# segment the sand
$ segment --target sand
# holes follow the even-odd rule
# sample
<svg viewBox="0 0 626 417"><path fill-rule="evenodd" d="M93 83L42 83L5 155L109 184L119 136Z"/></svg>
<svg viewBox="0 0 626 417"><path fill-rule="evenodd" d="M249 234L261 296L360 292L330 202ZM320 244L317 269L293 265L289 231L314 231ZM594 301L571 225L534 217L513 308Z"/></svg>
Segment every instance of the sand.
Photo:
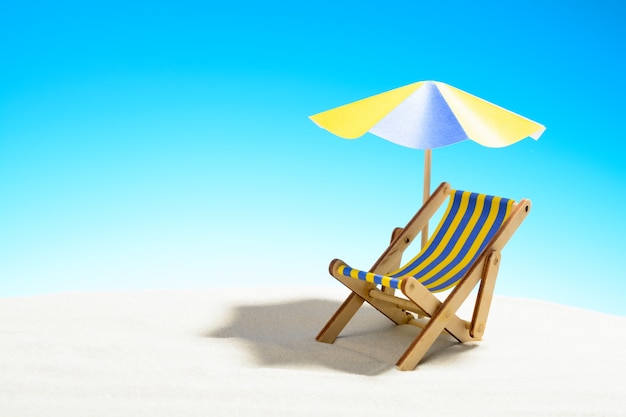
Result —
<svg viewBox="0 0 626 417"><path fill-rule="evenodd" d="M324 288L287 288L91 293L75 293L0 299L0 416L332 416L337 415L378 416L383 414L433 416L626 416L626 318L539 301L495 296L484 341L461 345L448 336L441 336L414 372L398 372L393 365L420 329L413 326L395 326L371 308L362 309L333 345L315 342L314 337L348 292L341 287Z"/></svg>

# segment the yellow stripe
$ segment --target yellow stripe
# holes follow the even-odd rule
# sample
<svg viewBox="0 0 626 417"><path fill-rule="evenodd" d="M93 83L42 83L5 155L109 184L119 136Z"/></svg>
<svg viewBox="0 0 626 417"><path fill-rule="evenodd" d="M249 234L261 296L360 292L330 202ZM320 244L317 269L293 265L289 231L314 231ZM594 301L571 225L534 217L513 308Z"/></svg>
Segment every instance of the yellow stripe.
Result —
<svg viewBox="0 0 626 417"><path fill-rule="evenodd" d="M424 269L424 267L432 263L443 251L451 239L455 231L460 223L469 203L470 192L463 192L461 196L461 200L459 204L459 208L451 224L439 244L431 254L431 255L413 269L404 274L406 275L415 276ZM442 217L442 224L444 220Z"/></svg>
<svg viewBox="0 0 626 417"><path fill-rule="evenodd" d="M448 205L445 212L438 225L436 230L430 237L425 247L414 257L409 261L405 263L402 267L391 273L388 275L396 275L401 271L407 267L405 266L412 263L423 253L428 250L432 243L436 235L439 233L449 214L453 205L452 202L454 197L453 190L450 196ZM428 260L432 258L432 256L425 261L418 265L412 270L404 272L404 275L413 276L422 269L423 265L425 265ZM436 248L435 251L440 250L442 249Z"/></svg>
<svg viewBox="0 0 626 417"><path fill-rule="evenodd" d="M497 216L498 212L497 208L500 203L501 199L500 197L493 197L488 216L476 238L462 260L445 275L427 286L429 288L434 288L441 284L468 265L469 263L477 252L494 222ZM471 231L479 217L473 216L474 221L470 224L468 224L467 230ZM480 214L480 210L477 209L476 213ZM483 198L483 205L484 203L484 196L479 196ZM467 242L465 238L462 243Z"/></svg>
<svg viewBox="0 0 626 417"><path fill-rule="evenodd" d="M461 200L459 204L459 208L453 220L438 246L424 262L413 270L411 275L415 276L419 272L432 263L439 257L451 240L463 217L467 210L469 204L471 192L463 192L461 195Z"/></svg>
<svg viewBox="0 0 626 417"><path fill-rule="evenodd" d="M452 270L447 276L451 276L467 265L478 250L481 242L483 242L487 233L492 226L497 216L498 210L495 209L495 203L496 199L498 206L501 201L501 197L494 197L492 204L492 211L476 240L460 266ZM509 200L508 199L503 221L507 219L514 202L513 200ZM437 290L437 292L444 291L456 285L456 282ZM446 280L442 278L428 287L436 287Z"/></svg>
<svg viewBox="0 0 626 417"><path fill-rule="evenodd" d="M472 226L475 225L480 215L484 205L485 195L477 195L476 206L469 221L468 221L467 225L463 230L461 235L455 243L454 241L454 246L445 259L440 262L437 266L430 271L423 277L419 278L421 283L431 278L437 274L453 260L455 259L465 243L467 242L468 237L472 230ZM469 200L470 192L464 192L464 197L466 193ZM431 284L426 287L429 288L435 285ZM454 231L455 230L450 230L450 236ZM464 212L466 211L466 207L464 207Z"/></svg>
<svg viewBox="0 0 626 417"><path fill-rule="evenodd" d="M311 120L321 127L343 138L350 139L354 139L363 135L390 112L423 85L424 82L417 82L369 97L310 116Z"/></svg>

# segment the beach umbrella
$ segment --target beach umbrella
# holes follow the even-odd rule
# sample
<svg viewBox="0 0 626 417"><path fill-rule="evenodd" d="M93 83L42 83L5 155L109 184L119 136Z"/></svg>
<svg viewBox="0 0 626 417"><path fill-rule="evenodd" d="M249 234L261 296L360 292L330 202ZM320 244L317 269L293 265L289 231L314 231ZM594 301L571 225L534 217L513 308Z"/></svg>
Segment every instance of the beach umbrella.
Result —
<svg viewBox="0 0 626 417"><path fill-rule="evenodd" d="M424 150L424 201L430 196L431 149L450 145L461 141L472 140L486 147L502 147L510 145L528 137L538 139L545 130L544 126L480 98L441 82L433 81L420 81L347 104L310 116L311 120L321 127L342 138L351 139L359 138L368 132L399 145L411 148ZM425 228L422 238L423 244L428 235Z"/></svg>

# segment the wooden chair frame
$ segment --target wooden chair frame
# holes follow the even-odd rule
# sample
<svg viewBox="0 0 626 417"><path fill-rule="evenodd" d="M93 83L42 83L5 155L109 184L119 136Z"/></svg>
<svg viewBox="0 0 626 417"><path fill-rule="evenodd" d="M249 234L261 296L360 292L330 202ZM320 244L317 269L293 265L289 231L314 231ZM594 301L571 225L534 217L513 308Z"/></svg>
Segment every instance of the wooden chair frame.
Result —
<svg viewBox="0 0 626 417"><path fill-rule="evenodd" d="M511 213L491 240L443 302L438 299L416 279L412 277L402 277L401 291L406 298L394 296L395 289L385 287L379 288L374 284L344 276L338 273L337 268L343 262L336 259L330 262L329 273L352 291L348 297L316 337L319 342L332 343L365 301L397 324L415 324L423 328L420 333L396 363L397 368L401 370L410 370L414 369L441 333L446 331L460 342L476 341L481 340L484 332L493 294L501 257L500 252L531 210L531 200L523 199L514 205ZM444 182L435 191L404 228L396 228L392 233L391 243L372 267L369 272L385 275L399 268L403 252L416 237L445 201L451 190L450 185ZM471 321L467 321L458 317L456 313L478 283L480 283ZM426 323L416 319L412 313L429 318Z"/></svg>

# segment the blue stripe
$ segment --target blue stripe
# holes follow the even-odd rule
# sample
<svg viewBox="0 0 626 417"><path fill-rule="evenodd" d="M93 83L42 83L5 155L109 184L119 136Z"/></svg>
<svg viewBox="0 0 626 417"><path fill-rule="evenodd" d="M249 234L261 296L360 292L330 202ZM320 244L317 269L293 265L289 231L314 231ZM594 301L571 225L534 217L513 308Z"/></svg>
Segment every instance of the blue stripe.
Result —
<svg viewBox="0 0 626 417"><path fill-rule="evenodd" d="M491 211L491 205L493 198L492 196L486 196L484 205L477 221L457 255L440 271L432 277L422 282L425 285L429 285L444 276L464 260L472 245L476 240L477 236L485 223ZM477 195L472 194L471 198L474 200L474 210L471 211L470 216L473 216L476 207L475 202L477 198ZM452 276L450 280L455 281L460 278L463 271L462 271ZM460 230L462 234L464 230Z"/></svg>
<svg viewBox="0 0 626 417"><path fill-rule="evenodd" d="M435 287L429 288L430 291L434 292L442 290L452 285L462 278L480 255L502 225L505 219L507 207L509 199L502 198L496 210L498 210L496 217L490 229L481 243L478 250L469 263L459 272L449 279ZM428 284L424 283L422 284L426 285Z"/></svg>
<svg viewBox="0 0 626 417"><path fill-rule="evenodd" d="M378 285L382 283L382 276L375 274L373 276L373 280L375 284L379 284Z"/></svg>
<svg viewBox="0 0 626 417"><path fill-rule="evenodd" d="M423 277L440 264L448 257L463 232L463 230L467 225L471 217L476 205L476 194L472 193L470 196L467 208L456 229L454 229L452 236L440 254L429 264L424 267L415 277L419 279Z"/></svg>
<svg viewBox="0 0 626 417"><path fill-rule="evenodd" d="M398 272L392 275L394 277L401 277L407 274L407 272L412 270L425 261L436 249L438 247L449 228L460 208L460 205L463 192L461 191L455 191L450 203L452 205L448 214L438 233L434 238L431 244L427 247L425 251L404 267Z"/></svg>
<svg viewBox="0 0 626 417"><path fill-rule="evenodd" d="M483 250L488 243L495 235L504 222L506 218L506 213L509 200L503 198L500 203L498 210L499 210L496 218L484 241L481 243L479 254Z"/></svg>

